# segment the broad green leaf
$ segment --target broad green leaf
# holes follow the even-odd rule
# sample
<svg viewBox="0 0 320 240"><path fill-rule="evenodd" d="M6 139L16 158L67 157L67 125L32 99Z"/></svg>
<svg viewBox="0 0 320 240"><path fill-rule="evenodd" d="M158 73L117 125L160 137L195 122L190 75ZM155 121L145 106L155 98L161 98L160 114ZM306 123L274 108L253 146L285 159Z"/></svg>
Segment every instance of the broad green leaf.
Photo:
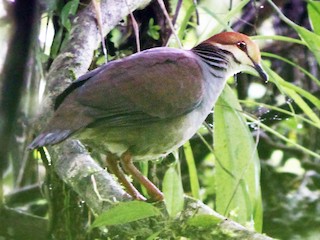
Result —
<svg viewBox="0 0 320 240"><path fill-rule="evenodd" d="M115 225L123 224L143 219L160 215L160 211L155 207L152 204L140 201L133 201L129 202L123 202L116 205L110 209L98 216L95 220L91 226L91 228L95 228L95 227Z"/></svg>
<svg viewBox="0 0 320 240"><path fill-rule="evenodd" d="M164 177L163 184L163 191L165 202L166 207L169 214L169 215L173 217L183 210L184 202L184 195L181 178L177 172L175 168L175 166L171 166L166 172Z"/></svg>
<svg viewBox="0 0 320 240"><path fill-rule="evenodd" d="M63 29L61 27L55 35L51 48L50 56L54 59L57 55L61 46L62 40Z"/></svg>
<svg viewBox="0 0 320 240"><path fill-rule="evenodd" d="M71 4L70 11L69 11L71 15L75 15L78 9L79 4L79 0L73 0Z"/></svg>
<svg viewBox="0 0 320 240"><path fill-rule="evenodd" d="M214 113L214 144L216 160L216 171L215 175L216 193L216 210L223 215L231 218L243 225L254 224L255 231L261 231L262 227L262 208L260 186L260 165L255 143L254 143L252 135L248 128L247 123L241 113L242 110L236 97L228 85L220 96L215 106Z"/></svg>
<svg viewBox="0 0 320 240"><path fill-rule="evenodd" d="M309 15L310 22L314 32L320 35L320 2L313 1L309 1L307 7Z"/></svg>
<svg viewBox="0 0 320 240"><path fill-rule="evenodd" d="M199 183L195 161L190 143L189 141L185 144L184 145L184 151L186 158L189 174L190 183L191 187L192 196L197 199L200 199L200 188Z"/></svg>
<svg viewBox="0 0 320 240"><path fill-rule="evenodd" d="M222 219L214 216L212 215L205 214L201 215L197 215L189 219L188 218L187 225L197 227L207 228L211 228L215 226L224 220Z"/></svg>
<svg viewBox="0 0 320 240"><path fill-rule="evenodd" d="M294 25L294 29L297 31L301 38L305 41L307 45L310 50L314 55L319 65L320 65L320 36L304 28L297 25Z"/></svg>
<svg viewBox="0 0 320 240"><path fill-rule="evenodd" d="M76 12L79 4L79 0L72 0L74 1L69 1L63 8L61 12L60 19L61 19L61 23L69 32L71 29L71 23L69 17L71 15L75 15Z"/></svg>

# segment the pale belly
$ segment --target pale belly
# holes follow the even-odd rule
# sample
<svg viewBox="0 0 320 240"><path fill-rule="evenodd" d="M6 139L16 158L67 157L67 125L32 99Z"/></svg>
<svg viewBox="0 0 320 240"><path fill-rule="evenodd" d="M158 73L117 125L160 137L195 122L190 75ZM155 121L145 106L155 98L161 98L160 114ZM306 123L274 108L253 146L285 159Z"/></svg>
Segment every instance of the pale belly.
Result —
<svg viewBox="0 0 320 240"><path fill-rule="evenodd" d="M85 144L101 152L110 152L119 156L128 150L132 155L134 160L150 160L165 156L182 145L195 134L209 113L205 113L198 109L179 117L168 120L164 120L153 123L138 126L115 128L109 128L102 125L97 128L91 129L89 128L81 132L77 137Z"/></svg>

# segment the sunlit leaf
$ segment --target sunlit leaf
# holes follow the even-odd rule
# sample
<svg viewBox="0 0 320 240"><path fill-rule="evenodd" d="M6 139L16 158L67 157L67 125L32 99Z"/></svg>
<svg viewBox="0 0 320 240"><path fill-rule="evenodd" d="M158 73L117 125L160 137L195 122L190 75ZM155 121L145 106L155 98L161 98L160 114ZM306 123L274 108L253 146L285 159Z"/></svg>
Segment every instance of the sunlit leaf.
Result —
<svg viewBox="0 0 320 240"><path fill-rule="evenodd" d="M320 2L314 1L309 1L307 7L309 15L310 22L313 29L316 34L320 35Z"/></svg>
<svg viewBox="0 0 320 240"><path fill-rule="evenodd" d="M282 41L286 42L299 44L302 45L306 45L304 41L290 37L278 35L257 35L255 36L251 36L249 37L253 40L271 40Z"/></svg>
<svg viewBox="0 0 320 240"><path fill-rule="evenodd" d="M188 167L190 183L191 187L192 196L197 199L200 199L200 188L199 183L195 161L190 143L191 142L187 142L184 146L184 151Z"/></svg>
<svg viewBox="0 0 320 240"><path fill-rule="evenodd" d="M143 219L160 215L160 211L155 207L152 204L140 201L132 201L130 202L123 202L118 204L112 208L103 213L97 217L91 226L93 228L102 226L117 225L131 222Z"/></svg>
<svg viewBox="0 0 320 240"><path fill-rule="evenodd" d="M215 177L216 191L216 210L223 215L231 218L242 224L254 221L254 227L257 231L261 231L262 227L262 211L260 187L259 178L260 180L260 165L255 144L246 122L241 113L241 107L231 88L227 86L219 98L214 110L214 141L215 155L217 160Z"/></svg>
<svg viewBox="0 0 320 240"><path fill-rule="evenodd" d="M164 177L163 184L163 191L165 202L166 207L168 212L170 216L174 217L175 216L180 212L182 211L184 204L184 194L181 179L174 166L171 166L166 172Z"/></svg>
<svg viewBox="0 0 320 240"><path fill-rule="evenodd" d="M160 31L160 27L159 25L155 25L154 23L154 19L152 17L149 21L147 34L151 37L156 40L159 40L160 36L159 29Z"/></svg>

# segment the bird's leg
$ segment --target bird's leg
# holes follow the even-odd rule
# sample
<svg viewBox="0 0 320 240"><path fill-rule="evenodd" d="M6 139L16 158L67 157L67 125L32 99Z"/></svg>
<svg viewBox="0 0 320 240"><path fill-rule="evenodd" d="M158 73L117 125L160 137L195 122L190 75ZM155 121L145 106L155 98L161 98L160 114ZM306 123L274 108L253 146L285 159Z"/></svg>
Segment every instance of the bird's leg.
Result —
<svg viewBox="0 0 320 240"><path fill-rule="evenodd" d="M111 153L108 153L106 159L107 167L111 173L112 173L117 177L119 181L125 188L130 195L135 199L144 201L147 199L139 193L139 192L127 178L122 170L119 165L119 158L115 155Z"/></svg>
<svg viewBox="0 0 320 240"><path fill-rule="evenodd" d="M137 181L145 187L149 195L152 199L156 201L160 201L163 200L163 195L161 191L149 180L135 167L132 161L132 157L130 153L127 150L120 158L120 159L123 169L127 172L125 173L129 174Z"/></svg>

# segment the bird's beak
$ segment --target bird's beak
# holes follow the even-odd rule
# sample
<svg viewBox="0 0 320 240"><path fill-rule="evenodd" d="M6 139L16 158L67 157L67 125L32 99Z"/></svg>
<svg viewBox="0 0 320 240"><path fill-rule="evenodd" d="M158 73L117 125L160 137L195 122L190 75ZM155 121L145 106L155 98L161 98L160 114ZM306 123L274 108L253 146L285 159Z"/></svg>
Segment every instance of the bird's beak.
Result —
<svg viewBox="0 0 320 240"><path fill-rule="evenodd" d="M266 82L268 81L268 76L261 66L260 64L256 63L254 63L254 67L257 72L262 79Z"/></svg>

